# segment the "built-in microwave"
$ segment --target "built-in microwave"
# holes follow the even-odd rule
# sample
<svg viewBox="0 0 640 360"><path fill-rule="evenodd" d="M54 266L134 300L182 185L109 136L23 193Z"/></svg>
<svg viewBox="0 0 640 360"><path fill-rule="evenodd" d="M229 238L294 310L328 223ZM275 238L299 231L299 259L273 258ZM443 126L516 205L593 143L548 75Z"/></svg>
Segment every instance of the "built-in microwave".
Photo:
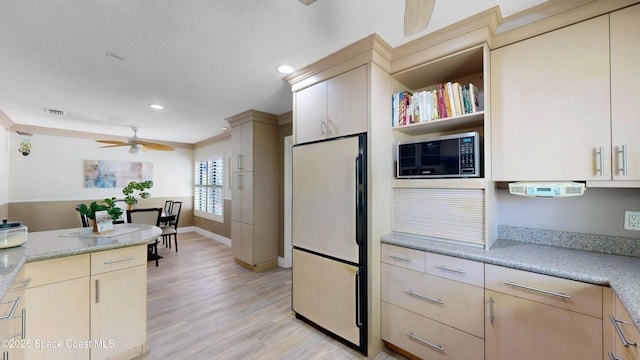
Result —
<svg viewBox="0 0 640 360"><path fill-rule="evenodd" d="M481 140L478 132L467 132L463 133L433 137L423 138L416 140L399 142L397 150L397 178L440 178L481 177L482 160L480 144Z"/></svg>

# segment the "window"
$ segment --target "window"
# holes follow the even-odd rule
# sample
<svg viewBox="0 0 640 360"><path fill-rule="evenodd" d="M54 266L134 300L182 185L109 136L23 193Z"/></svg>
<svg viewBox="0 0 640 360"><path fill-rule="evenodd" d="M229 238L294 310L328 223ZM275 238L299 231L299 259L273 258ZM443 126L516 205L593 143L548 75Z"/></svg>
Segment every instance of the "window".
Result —
<svg viewBox="0 0 640 360"><path fill-rule="evenodd" d="M195 165L194 190L194 211L196 215L218 221L223 222L224 186L224 178L223 173L224 159L223 155L210 160L197 161Z"/></svg>

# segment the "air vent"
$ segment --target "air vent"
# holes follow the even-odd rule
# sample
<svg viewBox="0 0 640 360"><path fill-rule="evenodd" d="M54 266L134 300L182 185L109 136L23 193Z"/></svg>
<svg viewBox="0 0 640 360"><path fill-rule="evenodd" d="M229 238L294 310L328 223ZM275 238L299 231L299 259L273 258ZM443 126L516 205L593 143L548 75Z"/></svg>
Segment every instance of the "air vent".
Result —
<svg viewBox="0 0 640 360"><path fill-rule="evenodd" d="M55 109L45 108L45 111L51 115L58 116L65 116L65 112L63 110L59 110Z"/></svg>

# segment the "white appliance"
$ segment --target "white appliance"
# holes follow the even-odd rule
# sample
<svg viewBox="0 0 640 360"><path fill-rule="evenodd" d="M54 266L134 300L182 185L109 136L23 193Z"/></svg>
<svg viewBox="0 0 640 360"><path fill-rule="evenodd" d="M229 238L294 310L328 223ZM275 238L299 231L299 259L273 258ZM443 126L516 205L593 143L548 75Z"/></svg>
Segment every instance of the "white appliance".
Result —
<svg viewBox="0 0 640 360"><path fill-rule="evenodd" d="M293 246L292 273L292 307L297 317L310 323L366 354L367 338L366 244L367 240L366 227L367 223L366 204L366 133L293 146L292 185L292 242Z"/></svg>
<svg viewBox="0 0 640 360"><path fill-rule="evenodd" d="M509 190L511 194L529 197L548 198L566 197L583 195L586 188L585 183L569 182L517 182L515 183L509 183Z"/></svg>

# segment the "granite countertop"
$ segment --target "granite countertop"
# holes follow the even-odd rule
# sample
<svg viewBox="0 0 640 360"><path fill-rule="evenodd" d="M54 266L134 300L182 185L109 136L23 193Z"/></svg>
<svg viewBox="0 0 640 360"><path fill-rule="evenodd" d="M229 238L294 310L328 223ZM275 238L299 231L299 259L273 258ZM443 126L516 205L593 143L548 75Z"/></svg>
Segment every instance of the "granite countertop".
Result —
<svg viewBox="0 0 640 360"><path fill-rule="evenodd" d="M487 263L584 282L611 287L631 317L636 326L640 330L640 258L634 257L599 253L582 250L510 240L499 239L488 249L468 246L406 234L392 233L381 238L382 243L405 247Z"/></svg>
<svg viewBox="0 0 640 360"><path fill-rule="evenodd" d="M155 226L140 224L116 224L113 232L98 235L92 233L90 228L78 228L28 233L26 243L21 246L0 250L0 298L4 297L10 286L26 262L30 262L56 258L137 245L145 244L161 235L161 229Z"/></svg>

